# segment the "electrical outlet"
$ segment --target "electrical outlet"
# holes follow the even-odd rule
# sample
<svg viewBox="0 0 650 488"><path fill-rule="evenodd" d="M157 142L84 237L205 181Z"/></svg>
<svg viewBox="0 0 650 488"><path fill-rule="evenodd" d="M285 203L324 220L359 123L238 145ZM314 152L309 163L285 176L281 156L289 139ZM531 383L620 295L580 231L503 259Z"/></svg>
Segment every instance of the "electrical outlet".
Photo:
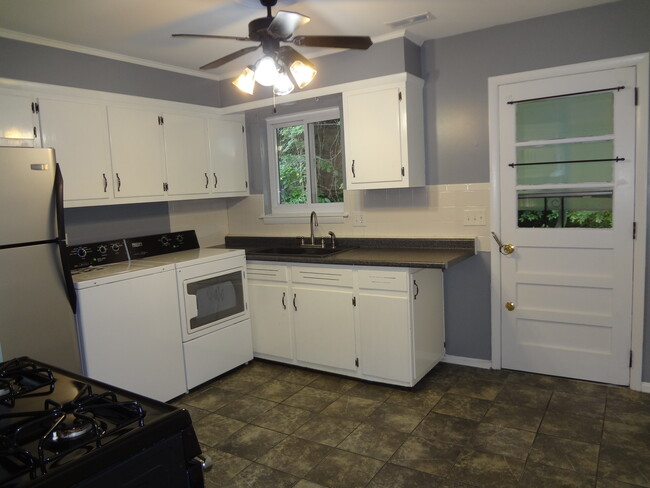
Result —
<svg viewBox="0 0 650 488"><path fill-rule="evenodd" d="M482 226L486 225L486 213L484 208L477 209L464 209L464 226Z"/></svg>
<svg viewBox="0 0 650 488"><path fill-rule="evenodd" d="M352 225L356 227L365 227L366 223L365 214L361 212L353 212L352 215Z"/></svg>

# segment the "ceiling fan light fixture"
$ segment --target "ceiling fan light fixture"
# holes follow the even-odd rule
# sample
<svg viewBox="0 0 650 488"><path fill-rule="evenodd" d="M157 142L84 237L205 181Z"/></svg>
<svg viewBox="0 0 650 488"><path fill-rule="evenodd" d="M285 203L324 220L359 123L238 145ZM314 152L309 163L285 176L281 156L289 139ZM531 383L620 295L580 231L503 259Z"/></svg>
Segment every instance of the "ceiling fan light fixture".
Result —
<svg viewBox="0 0 650 488"><path fill-rule="evenodd" d="M232 83L240 90L251 95L252 95L254 91L255 81L255 71L252 70L251 67L246 67L243 71Z"/></svg>
<svg viewBox="0 0 650 488"><path fill-rule="evenodd" d="M272 57L268 56L264 56L257 62L254 70L255 74L254 78L257 83L264 86L273 86L277 81L279 74L278 67Z"/></svg>
<svg viewBox="0 0 650 488"><path fill-rule="evenodd" d="M282 96L287 95L293 91L295 87L287 73L283 70L278 77L273 87L273 93L277 96Z"/></svg>
<svg viewBox="0 0 650 488"><path fill-rule="evenodd" d="M308 85L314 78L317 73L316 69L309 63L305 63L300 60L296 60L290 65L290 69L291 73L299 88L301 89Z"/></svg>

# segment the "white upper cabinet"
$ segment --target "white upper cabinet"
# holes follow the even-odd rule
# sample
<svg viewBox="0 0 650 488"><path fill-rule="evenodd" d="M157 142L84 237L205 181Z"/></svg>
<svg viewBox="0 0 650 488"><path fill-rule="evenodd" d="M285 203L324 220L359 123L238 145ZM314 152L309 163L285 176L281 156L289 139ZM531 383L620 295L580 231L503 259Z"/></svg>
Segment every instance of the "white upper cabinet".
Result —
<svg viewBox="0 0 650 488"><path fill-rule="evenodd" d="M36 108L36 99L30 96L8 93L0 93L0 145L9 146L32 147L39 147L39 140L37 136L37 126L35 118Z"/></svg>
<svg viewBox="0 0 650 488"><path fill-rule="evenodd" d="M66 202L85 200L104 200L112 197L112 183L110 150L106 107L104 104L40 97L39 99L42 143L44 147L53 147L64 178L64 198Z"/></svg>
<svg viewBox="0 0 650 488"><path fill-rule="evenodd" d="M346 189L399 188L421 186L425 186L424 157L423 101L423 81L411 75L405 75L404 81L344 92L343 97L346 170Z"/></svg>
<svg viewBox="0 0 650 488"><path fill-rule="evenodd" d="M210 152L211 176L211 189L212 193L229 194L234 196L249 195L248 182L248 167L245 132L243 122L214 118L208 118L208 132Z"/></svg>
<svg viewBox="0 0 650 488"><path fill-rule="evenodd" d="M209 174L210 170L209 149L207 131L207 121L203 116L165 113L163 119L165 154L167 182L167 195L181 195L206 194L210 192L211 179Z"/></svg>
<svg viewBox="0 0 650 488"><path fill-rule="evenodd" d="M159 112L143 108L130 108L119 106L108 106L108 114L110 137L110 143L114 176L114 196L119 198L164 196L164 154L163 135L161 127L162 122Z"/></svg>

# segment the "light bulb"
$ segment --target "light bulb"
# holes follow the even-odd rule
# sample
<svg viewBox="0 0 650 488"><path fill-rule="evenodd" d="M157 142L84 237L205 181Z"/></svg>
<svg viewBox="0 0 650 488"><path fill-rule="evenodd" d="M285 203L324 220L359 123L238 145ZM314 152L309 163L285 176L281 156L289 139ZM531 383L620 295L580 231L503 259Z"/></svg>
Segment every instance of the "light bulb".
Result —
<svg viewBox="0 0 650 488"><path fill-rule="evenodd" d="M278 69L274 60L270 56L265 56L257 62L255 69L255 81L264 86L273 86L279 75Z"/></svg>
<svg viewBox="0 0 650 488"><path fill-rule="evenodd" d="M282 96L290 93L295 89L294 85L291 81L287 73L283 71L279 75L274 85L273 90L274 94L278 96Z"/></svg>
<svg viewBox="0 0 650 488"><path fill-rule="evenodd" d="M290 66L290 70L299 88L301 89L308 85L312 81L315 76L317 72L313 67L299 60L295 60Z"/></svg>
<svg viewBox="0 0 650 488"><path fill-rule="evenodd" d="M254 91L255 79L255 72L248 67L246 67L243 71L232 83L239 89L244 92L252 95Z"/></svg>

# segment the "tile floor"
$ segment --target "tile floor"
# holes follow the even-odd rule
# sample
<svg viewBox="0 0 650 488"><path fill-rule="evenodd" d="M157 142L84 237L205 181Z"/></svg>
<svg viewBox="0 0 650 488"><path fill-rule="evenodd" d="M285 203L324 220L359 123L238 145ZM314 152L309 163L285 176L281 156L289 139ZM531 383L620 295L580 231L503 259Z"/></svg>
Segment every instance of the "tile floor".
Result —
<svg viewBox="0 0 650 488"><path fill-rule="evenodd" d="M615 488L650 487L650 396L624 388L518 372L485 370L441 363L411 390L363 382L357 380L259 360L255 360L172 402L190 411L200 443L215 465L206 476L206 487L282 488L287 487L305 488L496 487L580 487Z"/></svg>

